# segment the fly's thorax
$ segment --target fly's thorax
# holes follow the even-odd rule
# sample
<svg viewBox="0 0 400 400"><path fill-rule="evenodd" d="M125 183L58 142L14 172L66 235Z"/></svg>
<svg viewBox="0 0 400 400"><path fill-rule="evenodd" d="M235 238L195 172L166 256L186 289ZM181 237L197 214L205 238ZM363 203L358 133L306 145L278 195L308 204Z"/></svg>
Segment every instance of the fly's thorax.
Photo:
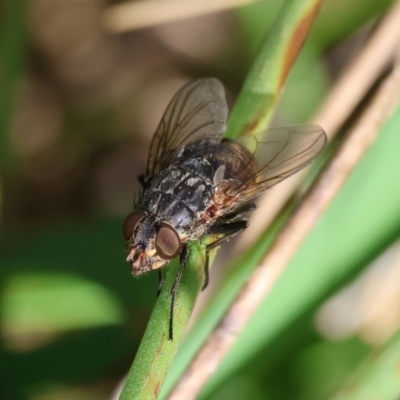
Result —
<svg viewBox="0 0 400 400"><path fill-rule="evenodd" d="M141 207L148 212L156 215L161 219L166 221L176 228L178 231L182 231L182 235L186 234L195 228L199 217L209 205L215 190L213 183L213 178L214 172L210 164L205 160L192 159L190 160L185 160L160 172L150 183L148 188L144 192L141 202Z"/></svg>

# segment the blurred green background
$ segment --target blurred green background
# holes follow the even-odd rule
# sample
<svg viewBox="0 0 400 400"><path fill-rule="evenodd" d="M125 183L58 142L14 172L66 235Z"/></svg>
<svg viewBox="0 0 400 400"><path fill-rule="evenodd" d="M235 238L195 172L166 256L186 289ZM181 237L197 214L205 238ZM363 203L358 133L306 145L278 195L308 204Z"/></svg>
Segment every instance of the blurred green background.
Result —
<svg viewBox="0 0 400 400"><path fill-rule="evenodd" d="M2 0L0 7L0 307L0 399L108 399L132 362L156 298L157 276L151 275L136 280L131 276L121 233L122 218L133 208L133 197L138 187L137 176L144 171L149 143L169 99L182 84L198 77L215 76L225 84L229 102L232 106L261 41L269 30L283 2L279 0L262 1L249 6L117 34L110 33L103 27L104 12L116 1L78 0L42 0L28 1ZM361 309L350 308L368 293L370 280L378 282L382 269L357 291L347 292L319 309L319 305L345 283L349 282L399 236L400 213L395 214L400 194L391 174L399 168L396 153L400 116L399 111L387 125L382 136L298 256L297 263L313 267L281 283L286 302L274 309L272 299L263 314L280 321L267 331L260 312L241 342L241 353L237 351L203 398L212 399L323 399L335 392L374 345L384 342L398 327L398 297L391 303L388 330L376 333L373 329L338 328L344 321L331 316L337 311L346 320L356 320ZM360 48L391 2L387 0L327 0L305 47L289 79L273 124L280 125L306 122L316 110L337 77ZM391 250L395 255L383 264L394 265L399 254ZM315 294L301 283L312 280ZM219 265L229 253L229 247L221 253ZM382 319L372 325L383 327ZM394 271L386 273L395 281ZM317 330L313 322L317 311ZM290 311L283 317L282 308Z"/></svg>

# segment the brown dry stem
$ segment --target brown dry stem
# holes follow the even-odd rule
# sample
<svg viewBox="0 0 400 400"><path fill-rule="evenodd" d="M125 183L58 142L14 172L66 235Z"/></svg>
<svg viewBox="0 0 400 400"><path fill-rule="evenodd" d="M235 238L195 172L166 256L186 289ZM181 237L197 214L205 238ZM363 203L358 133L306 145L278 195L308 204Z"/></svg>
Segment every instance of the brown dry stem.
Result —
<svg viewBox="0 0 400 400"><path fill-rule="evenodd" d="M324 102L318 113L312 119L313 123L322 125L331 138L333 133L337 132L367 92L394 57L397 50L400 44L400 1L397 1L388 12L361 52L357 56L337 83Z"/></svg>

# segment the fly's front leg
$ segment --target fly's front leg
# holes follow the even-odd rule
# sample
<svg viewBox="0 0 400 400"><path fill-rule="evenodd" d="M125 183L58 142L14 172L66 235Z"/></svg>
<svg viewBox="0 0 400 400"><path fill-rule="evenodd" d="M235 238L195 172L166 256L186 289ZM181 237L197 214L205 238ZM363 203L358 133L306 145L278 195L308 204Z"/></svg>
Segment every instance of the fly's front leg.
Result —
<svg viewBox="0 0 400 400"><path fill-rule="evenodd" d="M219 234L225 235L214 242L206 246L206 255L204 273L205 278L204 283L202 289L203 290L208 286L209 282L209 255L212 250L231 238L245 230L248 226L248 220L243 220L241 221L231 222L216 226L211 228L210 234Z"/></svg>
<svg viewBox="0 0 400 400"><path fill-rule="evenodd" d="M147 187L146 186L146 183L144 174L142 174L138 176L138 181L142 187L143 188Z"/></svg>
<svg viewBox="0 0 400 400"><path fill-rule="evenodd" d="M157 298L158 298L160 294L163 287L164 282L164 278L163 273L161 269L158 269L158 273L159 283L157 291Z"/></svg>
<svg viewBox="0 0 400 400"><path fill-rule="evenodd" d="M180 265L177 274L175 278L174 284L171 290L171 301L170 308L169 331L169 340L172 341L173 339L173 327L174 311L175 299L176 295L181 279L183 271L189 255L189 249L187 244L184 244L181 252L180 259Z"/></svg>

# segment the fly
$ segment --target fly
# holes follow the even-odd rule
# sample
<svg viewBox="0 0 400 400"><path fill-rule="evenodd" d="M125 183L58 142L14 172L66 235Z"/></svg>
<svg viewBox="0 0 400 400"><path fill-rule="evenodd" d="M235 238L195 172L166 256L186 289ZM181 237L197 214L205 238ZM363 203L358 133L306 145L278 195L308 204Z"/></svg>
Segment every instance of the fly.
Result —
<svg viewBox="0 0 400 400"><path fill-rule="evenodd" d="M153 270L158 270L160 279L158 294L162 287L163 277L161 268L180 255L180 266L171 293L169 339L173 340L173 314L175 297L189 253L189 243L207 236L219 238L206 247L203 290L209 283L209 252L230 238L245 230L248 225L248 213L256 208L253 199L262 192L305 167L319 154L326 142L326 136L321 127L314 125L303 125L270 129L266 131L264 140L260 143L253 135L235 140L223 139L228 113L223 85L217 79L209 78L190 82L179 90L170 102L152 139L146 172L139 177L141 188L135 210L126 217L123 226L123 234L127 242L128 250L127 260L131 265L133 275L138 276Z"/></svg>

